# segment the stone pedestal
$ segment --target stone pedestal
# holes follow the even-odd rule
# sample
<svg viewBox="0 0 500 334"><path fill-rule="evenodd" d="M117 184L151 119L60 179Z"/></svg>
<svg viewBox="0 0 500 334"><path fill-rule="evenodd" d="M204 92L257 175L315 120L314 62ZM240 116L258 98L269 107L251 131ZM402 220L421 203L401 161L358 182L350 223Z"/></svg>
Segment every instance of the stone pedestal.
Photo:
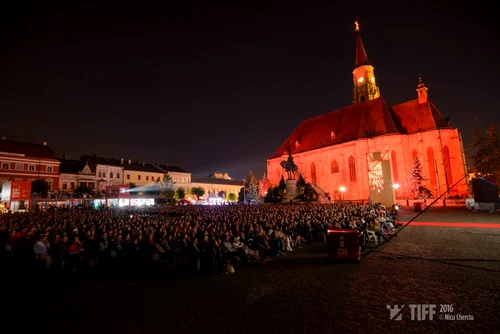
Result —
<svg viewBox="0 0 500 334"><path fill-rule="evenodd" d="M297 187L297 180L288 180L285 182L286 186L286 190L283 198L283 202L289 202L294 199L298 196Z"/></svg>

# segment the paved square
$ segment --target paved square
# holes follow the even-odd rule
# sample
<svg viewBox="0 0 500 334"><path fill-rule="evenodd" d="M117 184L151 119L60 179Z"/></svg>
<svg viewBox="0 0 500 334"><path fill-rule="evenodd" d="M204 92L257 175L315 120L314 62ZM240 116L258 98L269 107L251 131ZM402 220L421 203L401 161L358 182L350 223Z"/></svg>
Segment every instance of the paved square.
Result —
<svg viewBox="0 0 500 334"><path fill-rule="evenodd" d="M463 333L478 332L491 333L498 332L500 303L500 229L410 225L402 231L399 236L362 259L360 263L326 264L326 243L316 243L308 248L296 250L265 265L243 268L228 276L192 278L172 278L151 274L80 277L51 280L18 280L5 287L7 293L15 293L15 300L8 305L18 333L27 333L46 328L53 332L89 333L94 332L139 333L326 333L442 332ZM464 210L457 211L442 209L422 214L416 221L499 223L500 214L474 213ZM411 321L408 304L437 304L437 313L433 320ZM475 320L439 320L440 304L453 306L453 314L473 315ZM391 320L387 305L405 305L401 321ZM402 219L413 216L414 212L402 212Z"/></svg>

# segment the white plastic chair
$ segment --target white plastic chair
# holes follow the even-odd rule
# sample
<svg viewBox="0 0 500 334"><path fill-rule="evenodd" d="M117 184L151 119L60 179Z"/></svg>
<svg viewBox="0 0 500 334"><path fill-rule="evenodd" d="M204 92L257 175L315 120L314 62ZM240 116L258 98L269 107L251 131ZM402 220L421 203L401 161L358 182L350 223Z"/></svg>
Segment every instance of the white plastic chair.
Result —
<svg viewBox="0 0 500 334"><path fill-rule="evenodd" d="M368 241L372 240L376 243L374 244L378 244L378 237L374 231L366 230L367 235L368 237Z"/></svg>

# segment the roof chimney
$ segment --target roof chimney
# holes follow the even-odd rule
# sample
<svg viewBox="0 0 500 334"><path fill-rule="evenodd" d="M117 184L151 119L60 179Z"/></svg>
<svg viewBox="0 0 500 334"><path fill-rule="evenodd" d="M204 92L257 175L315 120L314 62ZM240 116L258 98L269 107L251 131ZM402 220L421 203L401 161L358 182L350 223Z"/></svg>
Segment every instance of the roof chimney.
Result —
<svg viewBox="0 0 500 334"><path fill-rule="evenodd" d="M120 158L120 164L123 164L124 163L124 159L122 158Z"/></svg>
<svg viewBox="0 0 500 334"><path fill-rule="evenodd" d="M128 164L131 164L131 159L128 159Z"/></svg>

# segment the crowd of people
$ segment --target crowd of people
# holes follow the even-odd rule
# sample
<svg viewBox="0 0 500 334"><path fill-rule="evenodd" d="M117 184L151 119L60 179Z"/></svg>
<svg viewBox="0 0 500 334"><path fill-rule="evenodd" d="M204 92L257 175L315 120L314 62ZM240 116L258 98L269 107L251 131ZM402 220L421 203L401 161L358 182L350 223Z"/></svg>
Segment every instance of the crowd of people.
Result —
<svg viewBox="0 0 500 334"><path fill-rule="evenodd" d="M313 241L326 234L328 229L358 229L361 235L360 245L365 247L364 236L375 233L380 238L389 238L398 222L382 205L366 204L338 203L334 204L296 205L171 206L134 209L103 209L95 210L57 209L41 212L10 213L0 215L0 246L3 251L1 261L25 266L29 264L58 271L76 271L117 265L135 270L151 266L160 266L170 271L214 274L225 273L237 264L264 264L299 247L306 247Z"/></svg>

